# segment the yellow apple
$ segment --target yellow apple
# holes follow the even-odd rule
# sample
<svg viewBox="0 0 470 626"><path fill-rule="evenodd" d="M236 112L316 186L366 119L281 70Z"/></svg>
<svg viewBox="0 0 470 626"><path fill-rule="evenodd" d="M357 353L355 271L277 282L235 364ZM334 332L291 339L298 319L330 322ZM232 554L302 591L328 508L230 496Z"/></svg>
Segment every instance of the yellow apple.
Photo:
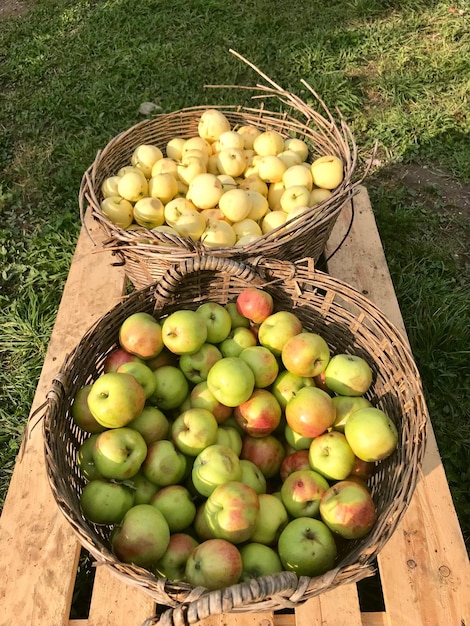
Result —
<svg viewBox="0 0 470 626"><path fill-rule="evenodd" d="M252 174L247 177L241 180L240 185L239 183L240 188L251 191L255 191L262 194L263 196L267 197L268 191L268 184L260 178L258 174Z"/></svg>
<svg viewBox="0 0 470 626"><path fill-rule="evenodd" d="M261 226L263 234L267 234L276 228L285 224L287 219L287 213L282 210L275 210L267 213L264 217L262 221Z"/></svg>
<svg viewBox="0 0 470 626"><path fill-rule="evenodd" d="M226 174L220 174L216 176L219 179L222 184L223 190L224 192L228 191L232 189L238 188L238 185L234 177Z"/></svg>
<svg viewBox="0 0 470 626"><path fill-rule="evenodd" d="M209 157L205 151L198 148L191 148L183 152L180 163L184 165L189 164L192 158L197 158L202 160L207 170L208 160L209 162Z"/></svg>
<svg viewBox="0 0 470 626"><path fill-rule="evenodd" d="M119 194L118 189L118 185L120 178L119 176L110 176L104 180L101 186L101 190L103 197L118 196Z"/></svg>
<svg viewBox="0 0 470 626"><path fill-rule="evenodd" d="M187 197L198 209L209 209L215 207L218 203L224 191L222 182L213 174L205 172L198 175L190 181L186 198Z"/></svg>
<svg viewBox="0 0 470 626"><path fill-rule="evenodd" d="M206 227L200 239L203 244L209 248L231 246L235 245L236 239L235 233L231 225L227 222L223 220L211 220L206 225Z"/></svg>
<svg viewBox="0 0 470 626"><path fill-rule="evenodd" d="M246 149L243 137L236 131L230 130L231 131L226 131L221 134L218 140L218 151L228 148L234 148L242 150Z"/></svg>
<svg viewBox="0 0 470 626"><path fill-rule="evenodd" d="M259 192L249 189L245 191L249 195L251 202L251 207L247 217L255 221L258 221L263 218L270 209L269 204L267 199L264 195Z"/></svg>
<svg viewBox="0 0 470 626"><path fill-rule="evenodd" d="M181 160L183 148L186 141L186 139L182 137L174 137L168 141L166 147L166 154L168 158L171 158L178 162Z"/></svg>
<svg viewBox="0 0 470 626"><path fill-rule="evenodd" d="M210 221L214 221L221 220L231 223L225 216L219 207L215 207L211 209L204 209L200 211L200 215L201 214L205 220L206 224Z"/></svg>
<svg viewBox="0 0 470 626"><path fill-rule="evenodd" d="M261 179L268 183L278 182L282 181L283 175L287 168L285 162L276 155L267 155L262 157L258 163L258 174Z"/></svg>
<svg viewBox="0 0 470 626"><path fill-rule="evenodd" d="M163 157L163 153L157 146L150 144L142 144L136 147L131 157L131 164L142 171L146 178L150 178L153 165Z"/></svg>
<svg viewBox="0 0 470 626"><path fill-rule="evenodd" d="M152 231L161 233L166 234L174 235L178 236L178 232L167 224L163 224L163 225L153 228Z"/></svg>
<svg viewBox="0 0 470 626"><path fill-rule="evenodd" d="M261 237L262 233L261 227L254 219L246 218L237 222L233 223L232 227L238 239L248 234L255 234Z"/></svg>
<svg viewBox="0 0 470 626"><path fill-rule="evenodd" d="M263 156L272 155L276 155L285 150L285 144L283 136L275 130L267 130L256 136L253 142L253 148L258 155Z"/></svg>
<svg viewBox="0 0 470 626"><path fill-rule="evenodd" d="M332 196L332 192L329 190L316 187L312 189L310 196L310 205L312 206L320 203Z"/></svg>
<svg viewBox="0 0 470 626"><path fill-rule="evenodd" d="M142 198L148 196L148 182L143 173L135 168L135 171L129 171L120 177L118 184L118 191L120 196L131 202L136 202Z"/></svg>
<svg viewBox="0 0 470 626"><path fill-rule="evenodd" d="M133 204L120 196L111 196L103 199L100 205L100 208L103 214L112 223L124 229L128 228L131 224L133 220Z"/></svg>
<svg viewBox="0 0 470 626"><path fill-rule="evenodd" d="M259 239L262 236L254 233L250 233L245 235L239 239L235 242L235 247L242 247L251 243Z"/></svg>
<svg viewBox="0 0 470 626"><path fill-rule="evenodd" d="M198 123L198 135L211 143L219 139L220 135L224 132L231 130L231 125L224 113L217 109L207 109L202 113Z"/></svg>
<svg viewBox="0 0 470 626"><path fill-rule="evenodd" d="M206 173L207 171L206 165L202 159L195 157L191 157L186 164L179 163L177 166L177 174L180 181L189 186L191 180L201 173Z"/></svg>
<svg viewBox="0 0 470 626"><path fill-rule="evenodd" d="M141 226L150 229L163 225L165 221L164 210L164 206L161 200L156 197L146 197L135 203L133 213L135 222Z"/></svg>
<svg viewBox="0 0 470 626"><path fill-rule="evenodd" d="M178 187L178 191L175 197L181 197L181 196L185 197L187 194L189 187L190 186L186 184L182 181L178 179L177 182Z"/></svg>
<svg viewBox="0 0 470 626"><path fill-rule="evenodd" d="M243 137L244 143L244 149L253 149L253 144L254 140L262 131L256 127L251 125L243 125L236 130Z"/></svg>
<svg viewBox="0 0 470 626"><path fill-rule="evenodd" d="M191 201L184 197L178 197L180 198L175 198L166 204L164 208L164 214L166 223L170 226L174 228L174 223L178 220L182 213L188 210L196 210L196 208Z"/></svg>
<svg viewBox="0 0 470 626"><path fill-rule="evenodd" d="M300 205L298 206L297 206L288 213L286 223L291 221L300 215L304 214L305 212L309 210L310 207L306 205Z"/></svg>
<svg viewBox="0 0 470 626"><path fill-rule="evenodd" d="M206 165L207 172L211 173L215 175L219 175L221 173L218 167L218 154L216 153L211 155L208 160L207 167Z"/></svg>
<svg viewBox="0 0 470 626"><path fill-rule="evenodd" d="M285 139L285 148L292 151L297 152L300 157L302 162L304 162L307 160L309 151L308 146L303 140L296 138L292 138Z"/></svg>
<svg viewBox="0 0 470 626"><path fill-rule="evenodd" d="M342 182L344 175L343 170L344 166L342 160L335 155L325 155L314 160L310 167L312 175L313 184L317 187L331 190L335 188Z"/></svg>
<svg viewBox="0 0 470 626"><path fill-rule="evenodd" d="M244 152L243 150L235 148L227 148L220 151L217 155L217 167L220 173L236 177L241 175L246 170L246 162Z"/></svg>
<svg viewBox="0 0 470 626"><path fill-rule="evenodd" d="M176 179L177 175L177 161L171 158L167 157L162 157L164 158L158 160L154 165L151 172L150 178L159 174L163 174L165 173L172 174Z"/></svg>
<svg viewBox="0 0 470 626"><path fill-rule="evenodd" d="M211 145L208 141L203 138L199 136L195 136L187 139L182 148L182 157L184 157L185 153L194 149L203 151L208 157L212 154L212 149Z"/></svg>
<svg viewBox="0 0 470 626"><path fill-rule="evenodd" d="M273 210L281 210L280 199L282 194L285 190L285 186L283 182L270 183L268 193L267 197L270 209Z"/></svg>
<svg viewBox="0 0 470 626"><path fill-rule="evenodd" d="M131 165L125 165L118 170L117 175L117 176L121 177L125 174L129 172L134 172L143 173L139 169Z"/></svg>
<svg viewBox="0 0 470 626"><path fill-rule="evenodd" d="M293 186L301 185L307 188L311 191L313 186L313 181L311 172L309 167L300 163L289 168L284 172L282 180L286 188L286 189Z"/></svg>
<svg viewBox="0 0 470 626"><path fill-rule="evenodd" d="M239 189L234 189L226 192L222 195L219 201L219 207L228 220L235 222L245 219L249 214L251 207L251 199L249 194L245 190Z"/></svg>
<svg viewBox="0 0 470 626"><path fill-rule="evenodd" d="M204 219L198 211L194 209L186 209L172 224L172 226L178 233L182 237L192 239L194 242L199 240L206 227L206 223Z"/></svg>
<svg viewBox="0 0 470 626"><path fill-rule="evenodd" d="M292 166L301 164L302 162L299 154L292 150L285 150L277 155L281 160L283 160L287 167L288 168L292 167Z"/></svg>
<svg viewBox="0 0 470 626"><path fill-rule="evenodd" d="M161 173L151 178L148 183L148 190L149 196L158 198L165 204L166 204L175 197L178 192L178 187L177 180L171 173Z"/></svg>
<svg viewBox="0 0 470 626"><path fill-rule="evenodd" d="M286 188L282 195L280 199L281 209L287 213L290 213L295 207L300 206L308 205L310 198L310 193L309 189L301 185L296 185Z"/></svg>

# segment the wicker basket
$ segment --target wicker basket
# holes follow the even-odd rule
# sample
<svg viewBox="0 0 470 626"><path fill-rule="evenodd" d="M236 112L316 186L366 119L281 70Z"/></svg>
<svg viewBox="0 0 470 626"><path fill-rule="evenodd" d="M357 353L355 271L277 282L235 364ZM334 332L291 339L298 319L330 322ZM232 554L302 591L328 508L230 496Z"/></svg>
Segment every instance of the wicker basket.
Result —
<svg viewBox="0 0 470 626"><path fill-rule="evenodd" d="M352 583L372 574L374 560L395 529L406 509L416 484L424 453L427 415L419 374L409 350L399 333L377 308L360 293L337 279L314 269L310 258L295 263L259 258L254 266L219 257L208 256L189 259L170 268L160 281L132 294L106 314L88 331L75 349L66 359L52 386L44 415L45 453L49 480L56 502L82 543L100 564L105 565L130 584L140 587L160 604L171 608L164 613L159 624L192 624L210 614L234 611L254 612L292 607L344 583ZM158 317L179 308L195 308L208 298L222 304L235 300L240 291L248 285L261 285L273 295L276 309L295 310L307 330L321 333L333 352L355 353L366 358L374 372L373 384L367 396L374 404L387 412L397 425L400 440L397 450L380 464L369 482L378 513L377 523L364 539L346 542L340 550L336 568L317 578L300 577L288 572L256 579L215 592L157 578L145 569L117 562L109 547L109 527L95 526L84 519L80 511L79 497L85 483L77 464L77 452L85 434L74 423L70 411L74 396L82 386L96 379L102 372L104 359L117 345L118 329L126 317L138 311L154 313Z"/></svg>
<svg viewBox="0 0 470 626"><path fill-rule="evenodd" d="M364 179L353 181L357 163L357 149L352 133L342 117L336 120L316 93L303 81L305 87L320 113L292 93L284 91L267 77L261 74L272 87L252 87L256 94L254 98L270 98L278 101L288 112L266 110L263 101L259 108L236 106L196 106L158 115L152 119L143 121L114 137L96 157L94 161L84 174L79 193L79 202L82 221L88 208L107 236L104 247L115 251L134 287L141 288L158 279L171 264L206 253L236 260L245 260L257 254L291 261L309 256L318 261L341 209L350 200L355 189ZM197 136L198 119L206 108L216 108L224 113L234 128L250 124L262 130L274 129L286 137L296 137L305 140L310 149L309 162L322 155L335 154L344 161L344 179L329 198L293 219L285 226L279 227L252 243L239 247L221 247L208 249L203 244L179 237L152 231L145 232L146 241L142 243L142 231L125 230L112 224L100 211L102 197L101 186L107 176L115 175L122 166L129 164L133 151L139 144L150 143L158 146L164 153L168 141L177 135L186 138Z"/></svg>

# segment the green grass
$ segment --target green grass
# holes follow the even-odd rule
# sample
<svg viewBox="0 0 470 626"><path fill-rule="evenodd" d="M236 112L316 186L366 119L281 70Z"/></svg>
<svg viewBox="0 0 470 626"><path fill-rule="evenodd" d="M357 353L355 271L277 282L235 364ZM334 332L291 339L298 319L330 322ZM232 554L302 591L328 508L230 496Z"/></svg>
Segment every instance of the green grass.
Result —
<svg viewBox="0 0 470 626"><path fill-rule="evenodd" d="M227 51L235 48L283 87L306 97L299 79L304 78L333 109L337 105L352 128L364 163L377 140L380 165L367 182L405 323L423 380L434 429L464 533L468 537L470 522L468 491L469 408L468 231L468 210L461 215L438 188L422 194L402 182L400 173L407 164L437 166L455 183L470 184L468 97L470 89L470 7L467 1L456 2L452 13L447 2L423 0L336 0L329 3L307 0L296 3L195 0L180 2L112 0L30 0L30 9L22 18L2 20L0 31L0 333L0 390L0 504L4 499L80 226L77 196L82 175L97 153L113 136L141 120L138 110L141 102L154 101L164 112L196 104L248 103L252 92L232 89L205 89L205 84L254 85L260 77Z"/></svg>

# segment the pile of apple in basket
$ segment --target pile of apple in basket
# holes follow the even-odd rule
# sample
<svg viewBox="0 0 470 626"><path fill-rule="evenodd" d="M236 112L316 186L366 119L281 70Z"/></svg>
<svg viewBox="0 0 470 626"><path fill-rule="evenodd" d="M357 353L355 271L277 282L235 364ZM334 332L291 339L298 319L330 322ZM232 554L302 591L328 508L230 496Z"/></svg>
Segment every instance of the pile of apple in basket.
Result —
<svg viewBox="0 0 470 626"><path fill-rule="evenodd" d="M142 227L199 241L209 248L224 246L243 246L287 223L307 209L328 199L344 178L343 161L337 155L324 155L308 163L308 145L299 138L285 138L276 130L261 130L249 124L232 130L229 120L220 110L208 109L202 113L198 125L198 135L190 138L174 137L167 142L165 156L160 148L151 144L140 144L134 150L129 163L103 181L101 211L110 221L124 229L136 229Z"/></svg>
<svg viewBox="0 0 470 626"><path fill-rule="evenodd" d="M179 308L159 319L146 312L129 314L119 327L118 344L105 358L100 375L76 393L71 411L74 422L87 434L76 457L86 481L80 499L83 515L90 523L110 525L110 547L118 561L139 565L168 580L217 589L263 575L286 571L313 578L333 568L341 547L368 534L376 522L376 509L366 481L383 460L397 448L397 429L389 417L364 396L372 384L372 370L364 358L354 354L334 353L321 335L307 331L293 311L275 311L271 294L261 288L246 287L226 306L206 299L194 309Z"/></svg>

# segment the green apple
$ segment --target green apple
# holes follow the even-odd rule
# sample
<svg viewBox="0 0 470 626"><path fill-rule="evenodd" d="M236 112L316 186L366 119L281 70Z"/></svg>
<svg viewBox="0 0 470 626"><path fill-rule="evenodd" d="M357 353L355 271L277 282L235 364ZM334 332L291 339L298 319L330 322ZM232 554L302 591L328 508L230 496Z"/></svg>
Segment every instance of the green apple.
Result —
<svg viewBox="0 0 470 626"><path fill-rule="evenodd" d="M232 329L236 328L241 327L249 328L250 324L250 320L242 315L238 312L236 302L230 302L224 305L231 318L231 327Z"/></svg>
<svg viewBox="0 0 470 626"><path fill-rule="evenodd" d="M324 391L316 387L303 387L296 395L289 400L285 408L285 415L287 423L294 432L304 437L309 438L317 437L331 427L335 419L335 407L330 396Z"/></svg>
<svg viewBox="0 0 470 626"><path fill-rule="evenodd" d="M125 426L142 412L146 399L145 392L143 388L132 375L124 373L110 372L101 375L93 382L87 398L88 407L94 418L103 426L107 428L116 428Z"/></svg>
<svg viewBox="0 0 470 626"><path fill-rule="evenodd" d="M281 489L281 495L282 501L289 514L293 517L314 517L318 516L320 501L324 493L329 487L328 481L320 474L310 469L298 470L289 474L282 484Z"/></svg>
<svg viewBox="0 0 470 626"><path fill-rule="evenodd" d="M229 481L240 481L242 473L240 465L240 459L230 447L218 444L214 444L207 447L196 456L192 468L192 479L195 489L203 496L208 497L214 490L219 485Z"/></svg>
<svg viewBox="0 0 470 626"><path fill-rule="evenodd" d="M170 536L170 540L167 548L161 559L155 564L155 573L173 582L179 582L184 581L186 562L193 551L200 543L188 533L175 533Z"/></svg>
<svg viewBox="0 0 470 626"><path fill-rule="evenodd" d="M302 450L308 450L312 441L313 441L313 437L306 437L296 432L286 423L284 430L284 434L286 442L295 450L299 451Z"/></svg>
<svg viewBox="0 0 470 626"><path fill-rule="evenodd" d="M196 512L196 507L189 491L184 485L174 484L162 488L151 499L150 504L158 508L164 516L168 524L171 533L179 532L187 528L193 523Z"/></svg>
<svg viewBox="0 0 470 626"><path fill-rule="evenodd" d="M283 571L283 566L277 553L273 548L260 543L250 542L240 546L240 553L242 558L243 568L241 580L246 581L263 576L269 576Z"/></svg>
<svg viewBox="0 0 470 626"><path fill-rule="evenodd" d="M260 469L251 461L247 459L240 459L241 475L241 481L251 487L258 495L266 493L267 489L267 483L266 478Z"/></svg>
<svg viewBox="0 0 470 626"><path fill-rule="evenodd" d="M246 435L243 439L243 443L240 458L252 461L261 471L266 478L272 478L278 474L283 460L285 456L285 452L282 442L275 436L271 434L260 437L254 437L250 435Z"/></svg>
<svg viewBox="0 0 470 626"><path fill-rule="evenodd" d="M99 471L96 466L93 455L94 446L99 433L94 433L85 439L78 449L77 460L79 466L82 474L88 480L93 480L97 478L103 478L102 474Z"/></svg>
<svg viewBox="0 0 470 626"><path fill-rule="evenodd" d="M207 340L207 330L206 326L201 324L200 316L194 311L181 309L173 312L164 319L162 326L163 344L172 352L179 355L196 352Z"/></svg>
<svg viewBox="0 0 470 626"><path fill-rule="evenodd" d="M156 384L154 393L148 400L151 405L155 406L163 411L179 407L185 400L189 393L189 385L184 373L178 367L170 365L165 365L160 367L153 372Z"/></svg>
<svg viewBox="0 0 470 626"><path fill-rule="evenodd" d="M357 410L351 415L346 423L344 431L345 436L355 455L364 461L372 462L381 460L391 455L396 448L398 443L398 436L397 427L388 415L379 408L372 407Z"/></svg>
<svg viewBox="0 0 470 626"><path fill-rule="evenodd" d="M249 365L252 370L255 377L255 388L265 388L271 385L277 378L279 371L279 363L271 350L261 345L257 345L244 348L238 356Z"/></svg>
<svg viewBox="0 0 470 626"><path fill-rule="evenodd" d="M131 478L126 480L125 484L133 490L134 496L134 504L149 504L152 498L158 491L159 487L146 478L141 470Z"/></svg>
<svg viewBox="0 0 470 626"><path fill-rule="evenodd" d="M242 444L242 437L239 431L235 427L225 424L220 424L217 430L217 438L215 443L226 446L230 448L239 456L241 452Z"/></svg>
<svg viewBox="0 0 470 626"><path fill-rule="evenodd" d="M138 416L126 426L139 432L143 437L147 445L147 446L156 441L167 438L170 428L170 423L168 419L162 411L154 406L146 405Z"/></svg>
<svg viewBox="0 0 470 626"><path fill-rule="evenodd" d="M80 497L80 504L84 517L95 524L104 525L119 523L127 512L134 505L134 496L132 490L120 483L111 482L101 478L98 478L90 481L86 484Z"/></svg>
<svg viewBox="0 0 470 626"><path fill-rule="evenodd" d="M160 324L151 314L143 312L137 312L127 317L120 326L119 333L119 342L122 348L128 352L136 355L144 360L151 359L157 356L161 351L163 347L162 328Z"/></svg>
<svg viewBox="0 0 470 626"><path fill-rule="evenodd" d="M289 475L298 470L308 470L312 469L310 465L309 456L309 449L301 449L303 450L298 450L288 453L281 464L280 473L280 478L283 483Z"/></svg>
<svg viewBox="0 0 470 626"><path fill-rule="evenodd" d="M210 590L222 589L235 584L240 580L243 569L242 559L239 551L237 547L228 541L216 538L204 541L194 549L187 561L185 571L185 580L195 587L204 587Z"/></svg>
<svg viewBox="0 0 470 626"><path fill-rule="evenodd" d="M213 301L206 301L197 308L196 312L204 320L207 330L207 342L214 344L217 344L226 339L232 327L232 321L229 313L223 305Z"/></svg>
<svg viewBox="0 0 470 626"><path fill-rule="evenodd" d="M92 384L88 384L79 389L75 396L71 409L71 414L74 421L83 431L90 433L99 433L104 431L106 428L95 419L88 406L88 397L92 387Z"/></svg>
<svg viewBox="0 0 470 626"><path fill-rule="evenodd" d="M353 470L355 463L355 456L344 434L338 431L331 431L323 434L313 439L309 449L309 458L310 464L313 470L321 474L329 480L342 480L349 476Z"/></svg>
<svg viewBox="0 0 470 626"><path fill-rule="evenodd" d="M316 387L315 383L311 377L302 377L283 369L279 373L276 379L273 383L270 389L275 396L284 411L288 401L303 387Z"/></svg>
<svg viewBox="0 0 470 626"><path fill-rule="evenodd" d="M140 504L132 507L125 515L119 525L114 528L110 538L112 550L118 559L124 563L130 563L140 566L150 568L161 558L167 549L170 539L170 533L168 525L162 513L155 507L149 504Z"/></svg>
<svg viewBox="0 0 470 626"><path fill-rule="evenodd" d="M259 509L253 533L251 534L250 541L267 545L275 545L282 531L289 521L289 515L282 501L272 494L265 493L258 495L259 505Z"/></svg>
<svg viewBox="0 0 470 626"><path fill-rule="evenodd" d="M153 443L148 447L147 455L142 465L142 471L145 477L156 485L162 487L181 482L186 474L187 466L187 460L184 454L183 454L176 449L172 441L164 439Z"/></svg>
<svg viewBox="0 0 470 626"><path fill-rule="evenodd" d="M241 326L232 329L226 339L219 344L219 348L224 358L225 357L238 357L243 350L248 347L253 347L257 345L257 338L253 331L249 328Z"/></svg>
<svg viewBox="0 0 470 626"><path fill-rule="evenodd" d="M138 472L147 454L147 446L144 439L138 431L125 427L107 430L99 434L96 439L93 450L93 458L97 469L105 478L119 480L124 480L133 476Z"/></svg>
<svg viewBox="0 0 470 626"><path fill-rule="evenodd" d="M336 410L336 416L333 425L333 429L344 433L344 427L351 414L360 409L365 408L372 407L371 402L362 396L333 396L332 400Z"/></svg>
<svg viewBox="0 0 470 626"><path fill-rule="evenodd" d="M126 373L130 374L136 378L137 382L139 382L143 388L147 399L152 396L155 391L156 383L152 370L144 363L130 361L119 366L117 370L118 373Z"/></svg>
<svg viewBox="0 0 470 626"><path fill-rule="evenodd" d="M284 345L290 338L301 333L303 328L301 320L293 313L289 311L279 311L272 314L261 323L259 328L258 335L259 343L269 349L275 356L280 356Z"/></svg>
<svg viewBox="0 0 470 626"><path fill-rule="evenodd" d="M284 569L293 572L298 576L316 577L325 573L334 567L337 551L335 540L329 528L320 520L307 517L299 517L289 522L282 532L278 542L278 552Z"/></svg>
<svg viewBox="0 0 470 626"><path fill-rule="evenodd" d="M373 374L371 368L365 359L359 356L350 354L336 354L330 360L325 370L325 382L330 390L340 395L347 396L361 396L366 393L372 384Z"/></svg>
<svg viewBox="0 0 470 626"><path fill-rule="evenodd" d="M227 406L235 407L248 399L254 390L255 378L252 370L243 360L238 357L224 357L215 363L208 373L207 382L209 389L219 402Z"/></svg>
<svg viewBox="0 0 470 626"><path fill-rule="evenodd" d="M179 367L191 383L197 384L206 380L208 375L209 371L216 362L222 358L222 354L217 346L206 342L196 352L181 355L179 362Z"/></svg>
<svg viewBox="0 0 470 626"><path fill-rule="evenodd" d="M330 350L326 341L319 334L310 332L302 332L289 339L283 346L281 355L282 361L286 370L299 376L304 377L313 377L325 370L330 359Z"/></svg>
<svg viewBox="0 0 470 626"><path fill-rule="evenodd" d="M260 507L258 494L250 487L239 481L229 481L217 486L208 497L204 511L206 521L214 536L237 544L247 541L253 535Z"/></svg>
<svg viewBox="0 0 470 626"><path fill-rule="evenodd" d="M137 356L127 351L120 347L114 349L109 352L104 361L103 366L103 370L105 374L112 371L117 371L118 367L124 363L132 361L135 362L139 362L143 363L144 361Z"/></svg>
<svg viewBox="0 0 470 626"><path fill-rule="evenodd" d="M196 408L203 408L209 410L214 416L219 424L223 423L233 414L233 407L228 407L219 402L208 388L207 381L203 381L200 383L196 384L190 392L189 398L191 407Z"/></svg>
<svg viewBox="0 0 470 626"><path fill-rule="evenodd" d="M204 541L208 539L213 539L214 536L210 528L207 523L204 512L207 499L204 499L198 506L192 527L196 534L196 538L200 541Z"/></svg>
<svg viewBox="0 0 470 626"><path fill-rule="evenodd" d="M273 299L270 293L260 288L252 287L247 287L241 291L237 297L236 302L237 310L239 314L244 316L254 323L259 324L263 322L268 316L272 314L274 303Z"/></svg>
<svg viewBox="0 0 470 626"><path fill-rule="evenodd" d="M218 422L212 413L206 409L202 408L190 408L179 415L173 422L171 426L171 437L177 449L188 456L195 457L208 446L216 443L218 434Z"/></svg>
<svg viewBox="0 0 470 626"><path fill-rule="evenodd" d="M246 401L241 403L234 408L234 417L245 432L254 437L262 437L273 433L279 425L281 418L282 411L280 406L274 395L266 389L254 389L253 393Z"/></svg>
<svg viewBox="0 0 470 626"><path fill-rule="evenodd" d="M355 480L343 480L332 485L324 494L320 503L320 514L323 521L333 532L347 539L360 539L370 532L375 523L377 515L375 506L368 488Z"/></svg>

